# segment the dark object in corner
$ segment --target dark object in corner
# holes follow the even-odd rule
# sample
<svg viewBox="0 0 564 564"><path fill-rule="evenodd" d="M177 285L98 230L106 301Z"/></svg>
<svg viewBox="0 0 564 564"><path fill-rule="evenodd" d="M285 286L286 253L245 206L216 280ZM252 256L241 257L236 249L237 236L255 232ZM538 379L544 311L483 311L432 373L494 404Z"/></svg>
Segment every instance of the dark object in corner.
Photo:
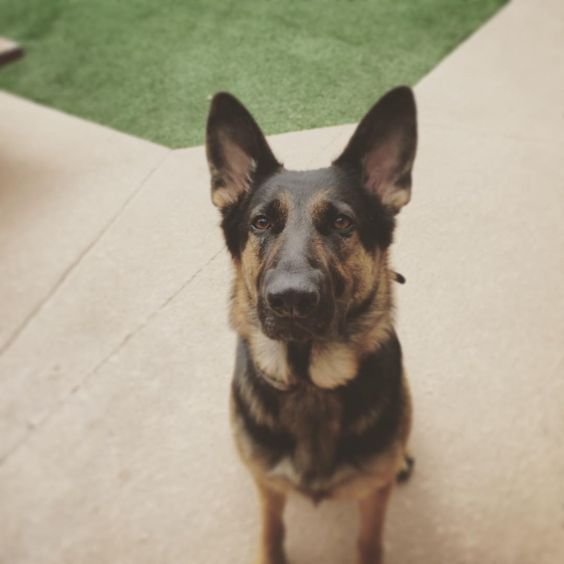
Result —
<svg viewBox="0 0 564 564"><path fill-rule="evenodd" d="M0 65L3 65L7 63L11 62L20 58L24 55L24 50L20 45L13 41L3 37L0 37Z"/></svg>

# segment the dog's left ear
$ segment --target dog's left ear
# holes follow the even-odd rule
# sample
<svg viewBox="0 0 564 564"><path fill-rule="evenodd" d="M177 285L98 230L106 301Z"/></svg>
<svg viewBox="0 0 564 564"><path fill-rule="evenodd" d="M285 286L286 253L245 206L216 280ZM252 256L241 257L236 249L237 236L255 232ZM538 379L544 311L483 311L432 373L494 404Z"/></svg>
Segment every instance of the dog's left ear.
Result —
<svg viewBox="0 0 564 564"><path fill-rule="evenodd" d="M206 133L206 152L212 180L212 202L222 210L236 203L251 189L252 185L277 171L282 166L275 158L261 130L247 109L233 96L227 93L218 93L213 97L208 117Z"/></svg>
<svg viewBox="0 0 564 564"><path fill-rule="evenodd" d="M412 168L415 157L417 140L416 109L413 93L409 87L401 86L390 91L381 98L363 118L342 154L332 163L336 166L357 169L361 174L365 189L377 196L384 205L396 213L411 199Z"/></svg>

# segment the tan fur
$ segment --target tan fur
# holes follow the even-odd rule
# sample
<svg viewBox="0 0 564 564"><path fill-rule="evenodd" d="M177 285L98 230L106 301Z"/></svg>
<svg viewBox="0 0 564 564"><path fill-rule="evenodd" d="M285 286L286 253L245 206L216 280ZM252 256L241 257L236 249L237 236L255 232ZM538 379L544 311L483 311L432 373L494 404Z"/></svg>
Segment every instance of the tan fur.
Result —
<svg viewBox="0 0 564 564"><path fill-rule="evenodd" d="M330 189L320 189L313 195L308 204L309 211L311 216L314 220L322 216L324 212L327 207L327 200L330 193Z"/></svg>
<svg viewBox="0 0 564 564"><path fill-rule="evenodd" d="M411 392L407 377L404 370L402 377L402 401L404 405L404 417L400 429L399 438L404 448L404 454L408 456L407 444L411 431L412 426L413 410Z"/></svg>
<svg viewBox="0 0 564 564"><path fill-rule="evenodd" d="M286 502L286 496L283 494L272 489L259 481L256 482L259 498L261 514L261 525L259 549L256 564L286 564L283 546L285 531L283 520L283 512Z"/></svg>
<svg viewBox="0 0 564 564"><path fill-rule="evenodd" d="M282 390L287 389L294 383L294 378L291 373L287 361L287 345L283 342L270 339L258 328L253 328L250 333L249 338L249 342L253 357L257 366L262 372L264 377L275 387Z"/></svg>
<svg viewBox="0 0 564 564"><path fill-rule="evenodd" d="M391 483L382 488L378 489L359 502L360 518L360 530L358 540L358 564L380 564L382 560L382 538L385 514L388 502L393 486Z"/></svg>
<svg viewBox="0 0 564 564"><path fill-rule="evenodd" d="M255 305L257 301L257 295L256 282L261 265L258 259L258 241L251 237L242 253L242 263L244 266L241 270L240 274L243 278L247 291L253 305Z"/></svg>
<svg viewBox="0 0 564 564"><path fill-rule="evenodd" d="M355 377L358 369L358 354L354 347L349 344L341 343L315 343L312 348L311 358L309 370L311 379L318 387L326 389L333 389L348 382Z"/></svg>
<svg viewBox="0 0 564 564"><path fill-rule="evenodd" d="M252 327L256 325L256 317L251 301L241 270L241 264L235 264L235 276L233 284L231 305L230 310L230 323L234 330L242 337L246 339L249 338Z"/></svg>
<svg viewBox="0 0 564 564"><path fill-rule="evenodd" d="M344 266L344 270L351 279L351 304L359 303L368 297L373 290L376 282L377 265L381 260L381 253L377 250L372 257L362 246L356 240Z"/></svg>

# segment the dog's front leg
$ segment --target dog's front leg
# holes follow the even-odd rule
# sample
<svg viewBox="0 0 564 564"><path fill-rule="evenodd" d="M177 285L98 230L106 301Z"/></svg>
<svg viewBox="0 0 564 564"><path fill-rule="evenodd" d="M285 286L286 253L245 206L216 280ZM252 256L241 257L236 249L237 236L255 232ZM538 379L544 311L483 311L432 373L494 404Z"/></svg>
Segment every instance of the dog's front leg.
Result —
<svg viewBox="0 0 564 564"><path fill-rule="evenodd" d="M285 564L284 539L285 530L283 520L283 514L287 496L274 490L263 483L257 481L257 486L259 495L261 526L257 564Z"/></svg>
<svg viewBox="0 0 564 564"><path fill-rule="evenodd" d="M358 564L381 564L383 558L382 537L385 515L388 501L392 488L392 484L377 490L359 502L360 516L360 531L358 539Z"/></svg>

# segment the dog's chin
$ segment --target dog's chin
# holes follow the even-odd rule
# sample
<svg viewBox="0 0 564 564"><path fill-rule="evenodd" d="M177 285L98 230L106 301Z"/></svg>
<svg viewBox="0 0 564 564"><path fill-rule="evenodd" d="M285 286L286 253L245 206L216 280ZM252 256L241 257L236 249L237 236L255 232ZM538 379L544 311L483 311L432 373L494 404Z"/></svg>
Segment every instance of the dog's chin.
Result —
<svg viewBox="0 0 564 564"><path fill-rule="evenodd" d="M296 342L301 343L324 338L326 332L325 328L306 323L302 320L294 320L290 318L282 320L267 317L261 320L261 326L264 333L268 338L275 340L289 342Z"/></svg>

